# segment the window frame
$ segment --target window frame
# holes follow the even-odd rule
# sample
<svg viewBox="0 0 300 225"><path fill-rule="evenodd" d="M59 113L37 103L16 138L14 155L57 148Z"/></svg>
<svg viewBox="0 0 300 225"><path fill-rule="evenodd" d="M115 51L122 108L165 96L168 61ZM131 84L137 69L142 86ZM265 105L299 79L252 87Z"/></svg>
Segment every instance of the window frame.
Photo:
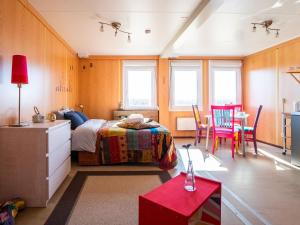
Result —
<svg viewBox="0 0 300 225"><path fill-rule="evenodd" d="M215 71L235 71L236 73L236 100L237 101L232 104L242 104L242 84L241 79L242 73L241 75L242 66L242 62L239 60L234 61L230 60L231 61L225 61L221 60L220 62L210 61L209 64L209 105L215 105L214 86L215 77L214 74ZM228 104L230 103L226 103L224 104Z"/></svg>
<svg viewBox="0 0 300 225"><path fill-rule="evenodd" d="M123 98L122 96L123 104L123 109L128 110L149 110L158 109L157 102L157 85L156 66L156 62L153 62L153 60L149 60L149 62L148 62L144 60L139 61L134 61L131 66L131 62L129 62L127 66L126 64L128 63L124 62L122 67L123 69ZM151 73L151 91L152 89L151 98L151 105L149 106L131 106L129 105L128 92L128 71L141 71L139 70L150 71Z"/></svg>
<svg viewBox="0 0 300 225"><path fill-rule="evenodd" d="M171 62L170 69L170 93L169 110L172 111L192 111L192 105L186 106L176 106L175 103L175 97L174 93L175 83L175 75L174 71L196 71L197 77L197 104L200 111L203 110L203 76L202 65L202 61L197 61L196 65L191 62L187 61L186 63L182 63L182 65L178 64L179 65L172 65L172 63Z"/></svg>

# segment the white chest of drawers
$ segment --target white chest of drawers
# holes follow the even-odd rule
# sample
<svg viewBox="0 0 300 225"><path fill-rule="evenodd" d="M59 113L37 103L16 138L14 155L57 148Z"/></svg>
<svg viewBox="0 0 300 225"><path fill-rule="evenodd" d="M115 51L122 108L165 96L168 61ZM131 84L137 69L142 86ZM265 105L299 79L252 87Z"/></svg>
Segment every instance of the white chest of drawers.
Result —
<svg viewBox="0 0 300 225"><path fill-rule="evenodd" d="M5 200L10 198L19 197L23 198L28 206L33 207L46 207L48 201L69 173L71 168L70 151L70 141L71 133L69 121L60 120L53 122L47 122L39 124L31 124L30 126L18 128L14 127L4 127L0 128L0 200Z"/></svg>

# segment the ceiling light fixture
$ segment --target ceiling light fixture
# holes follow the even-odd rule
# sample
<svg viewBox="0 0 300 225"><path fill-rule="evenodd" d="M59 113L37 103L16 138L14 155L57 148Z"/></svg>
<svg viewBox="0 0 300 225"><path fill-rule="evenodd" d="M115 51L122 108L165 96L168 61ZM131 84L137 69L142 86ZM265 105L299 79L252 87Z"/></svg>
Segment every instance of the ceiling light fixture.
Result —
<svg viewBox="0 0 300 225"><path fill-rule="evenodd" d="M106 25L112 27L115 31L114 35L115 35L116 38L118 33L119 32L124 33L128 35L128 39L127 40L130 44L131 40L131 33L120 29L121 25L121 23L117 22L107 23L99 21L100 25L101 24L100 28L100 32L104 32L104 25Z"/></svg>
<svg viewBox="0 0 300 225"><path fill-rule="evenodd" d="M263 27L263 29L264 27L267 35L270 34L271 31L274 31L275 33L275 37L277 38L279 37L279 33L280 29L276 28L270 28L270 27L273 23L273 21L271 20L268 20L264 21L260 23L250 23L253 25L252 30L254 32L255 32L257 28L256 26L259 25Z"/></svg>

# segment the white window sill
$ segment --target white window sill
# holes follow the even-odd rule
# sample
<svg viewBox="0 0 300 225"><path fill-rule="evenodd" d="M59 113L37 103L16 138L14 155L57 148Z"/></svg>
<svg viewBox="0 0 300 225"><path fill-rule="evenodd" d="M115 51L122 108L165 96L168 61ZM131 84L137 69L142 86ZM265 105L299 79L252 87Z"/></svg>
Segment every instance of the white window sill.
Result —
<svg viewBox="0 0 300 225"><path fill-rule="evenodd" d="M120 110L134 110L139 111L154 110L152 111L156 110L159 110L159 108L157 107L125 107Z"/></svg>
<svg viewBox="0 0 300 225"><path fill-rule="evenodd" d="M192 106L190 108L186 107L188 108L169 108L169 111L172 112L192 112L193 111ZM202 107L199 107L199 111L201 112L203 110Z"/></svg>

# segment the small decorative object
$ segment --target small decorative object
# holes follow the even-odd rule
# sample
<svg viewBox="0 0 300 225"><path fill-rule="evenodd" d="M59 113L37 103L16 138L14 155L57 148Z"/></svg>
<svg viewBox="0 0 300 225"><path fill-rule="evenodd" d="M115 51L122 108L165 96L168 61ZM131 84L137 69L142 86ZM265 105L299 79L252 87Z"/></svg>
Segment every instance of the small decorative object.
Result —
<svg viewBox="0 0 300 225"><path fill-rule="evenodd" d="M17 86L19 90L18 112L18 123L9 126L16 127L21 127L26 126L29 124L21 123L20 119L21 109L20 111L21 105L21 90L22 84L28 84L27 62L26 57L27 56L21 55L13 55L12 62L11 82L13 84L17 84Z"/></svg>
<svg viewBox="0 0 300 225"><path fill-rule="evenodd" d="M184 185L185 190L189 191L190 192L196 191L195 180L194 172L193 167L193 166L189 153L189 149L191 145L192 144L189 144L181 146L187 150L188 158L188 166L186 174L186 177Z"/></svg>
<svg viewBox="0 0 300 225"><path fill-rule="evenodd" d="M122 110L124 109L124 105L122 101L120 102L119 103L119 109Z"/></svg>
<svg viewBox="0 0 300 225"><path fill-rule="evenodd" d="M83 104L79 104L78 106L80 109L83 114L84 109L84 105Z"/></svg>
<svg viewBox="0 0 300 225"><path fill-rule="evenodd" d="M43 123L44 121L44 116L40 114L40 113L37 107L35 105L34 107L35 115L32 116L32 121L35 123Z"/></svg>
<svg viewBox="0 0 300 225"><path fill-rule="evenodd" d="M56 114L53 112L52 112L48 114L48 120L52 122L56 121Z"/></svg>
<svg viewBox="0 0 300 225"><path fill-rule="evenodd" d="M0 202L0 224L7 224L7 225L11 224L15 224L15 220L14 219L17 215L19 211L23 210L25 208L25 204L24 200L20 199L21 198L16 198L9 201L4 202Z"/></svg>

